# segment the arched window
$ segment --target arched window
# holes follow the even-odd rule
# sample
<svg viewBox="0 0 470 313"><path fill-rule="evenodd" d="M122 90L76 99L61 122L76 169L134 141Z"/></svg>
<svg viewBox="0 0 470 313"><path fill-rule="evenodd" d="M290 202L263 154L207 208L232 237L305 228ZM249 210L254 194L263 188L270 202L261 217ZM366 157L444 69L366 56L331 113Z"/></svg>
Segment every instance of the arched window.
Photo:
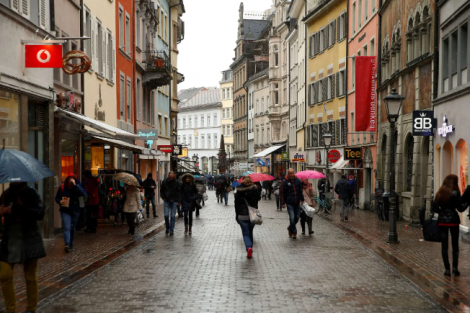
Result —
<svg viewBox="0 0 470 313"><path fill-rule="evenodd" d="M413 166L414 143L414 139L412 135L409 135L407 139L406 150L406 191L411 191L412 186Z"/></svg>
<svg viewBox="0 0 470 313"><path fill-rule="evenodd" d="M277 67L279 66L278 48L278 47L276 44L274 47L274 66Z"/></svg>

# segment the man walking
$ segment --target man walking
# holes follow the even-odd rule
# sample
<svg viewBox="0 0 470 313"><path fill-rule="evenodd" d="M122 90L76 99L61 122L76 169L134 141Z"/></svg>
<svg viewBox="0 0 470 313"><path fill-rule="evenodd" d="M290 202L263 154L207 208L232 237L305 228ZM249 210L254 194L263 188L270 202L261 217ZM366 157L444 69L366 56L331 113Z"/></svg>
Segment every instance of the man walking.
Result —
<svg viewBox="0 0 470 313"><path fill-rule="evenodd" d="M340 213L341 221L348 221L349 206L348 206L351 193L350 185L347 179L346 180L346 175L342 175L341 179L337 182L335 187L335 191L339 198L341 204L341 208Z"/></svg>
<svg viewBox="0 0 470 313"><path fill-rule="evenodd" d="M153 215L154 218L157 218L158 216L156 213L155 198L156 181L152 179L152 173L148 173L147 179L143 182L144 193L146 201L146 208L147 218L149 218L150 213L149 211L150 203L152 203Z"/></svg>
<svg viewBox="0 0 470 313"><path fill-rule="evenodd" d="M175 174L172 170L169 174L168 178L164 180L161 186L160 191L161 198L164 200L164 215L167 235L173 236L177 206L180 205L180 185L176 178ZM170 221L170 213L171 215L171 224Z"/></svg>
<svg viewBox="0 0 470 313"><path fill-rule="evenodd" d="M299 220L300 210L300 202L304 203L304 198L302 190L302 184L300 179L295 176L294 169L290 168L286 177L281 184L280 197L280 201L283 208L287 206L287 210L289 215L290 224L287 229L290 238L296 239L297 233L296 225Z"/></svg>

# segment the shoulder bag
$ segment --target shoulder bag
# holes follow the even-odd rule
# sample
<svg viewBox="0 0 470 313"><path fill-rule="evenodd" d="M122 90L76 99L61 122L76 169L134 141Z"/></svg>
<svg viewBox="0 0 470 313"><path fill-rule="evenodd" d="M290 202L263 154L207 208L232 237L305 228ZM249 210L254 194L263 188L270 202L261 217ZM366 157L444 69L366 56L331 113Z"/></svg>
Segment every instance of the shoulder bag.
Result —
<svg viewBox="0 0 470 313"><path fill-rule="evenodd" d="M251 207L246 199L244 199L245 202L247 206L251 223L257 225L261 225L263 222L262 216L258 209Z"/></svg>

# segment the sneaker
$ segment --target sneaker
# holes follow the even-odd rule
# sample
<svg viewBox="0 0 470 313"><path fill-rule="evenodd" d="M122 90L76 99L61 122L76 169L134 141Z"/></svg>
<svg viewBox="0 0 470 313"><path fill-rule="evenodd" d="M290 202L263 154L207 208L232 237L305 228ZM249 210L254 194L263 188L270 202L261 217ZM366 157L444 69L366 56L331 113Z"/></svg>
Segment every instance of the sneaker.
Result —
<svg viewBox="0 0 470 313"><path fill-rule="evenodd" d="M172 232L174 231L170 231L170 236L173 236L174 233Z"/></svg>
<svg viewBox="0 0 470 313"><path fill-rule="evenodd" d="M166 229L165 234L168 235L170 231L168 230L170 229Z"/></svg>
<svg viewBox="0 0 470 313"><path fill-rule="evenodd" d="M65 246L64 249L66 253L69 253L71 250L72 249L68 246Z"/></svg>
<svg viewBox="0 0 470 313"><path fill-rule="evenodd" d="M247 258L252 258L252 248L250 248L252 247L248 248L247 254Z"/></svg>
<svg viewBox="0 0 470 313"><path fill-rule="evenodd" d="M292 233L289 229L289 227L287 227L289 237L292 237Z"/></svg>

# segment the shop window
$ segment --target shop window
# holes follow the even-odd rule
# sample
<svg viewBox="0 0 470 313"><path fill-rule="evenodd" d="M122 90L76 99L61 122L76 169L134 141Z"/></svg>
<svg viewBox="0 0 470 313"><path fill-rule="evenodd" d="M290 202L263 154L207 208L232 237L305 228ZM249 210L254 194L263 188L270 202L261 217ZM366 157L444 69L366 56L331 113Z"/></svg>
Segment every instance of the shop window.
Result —
<svg viewBox="0 0 470 313"><path fill-rule="evenodd" d="M44 164L44 139L45 117L45 107L39 102L33 101L29 101L28 106L28 154L29 154L37 159ZM35 183L33 182L27 183L32 187L36 189L43 200L44 183L43 179L40 181Z"/></svg>
<svg viewBox="0 0 470 313"><path fill-rule="evenodd" d="M0 89L0 148L3 148L3 146L7 149L15 150L19 150L19 122L18 118L19 100L19 96L10 92ZM5 184L5 189L8 188L9 184Z"/></svg>
<svg viewBox="0 0 470 313"><path fill-rule="evenodd" d="M414 144L414 140L413 136L409 135L408 138L406 148L406 154L407 160L406 167L407 165L406 172L406 191L411 191L412 187L413 166L413 162Z"/></svg>

